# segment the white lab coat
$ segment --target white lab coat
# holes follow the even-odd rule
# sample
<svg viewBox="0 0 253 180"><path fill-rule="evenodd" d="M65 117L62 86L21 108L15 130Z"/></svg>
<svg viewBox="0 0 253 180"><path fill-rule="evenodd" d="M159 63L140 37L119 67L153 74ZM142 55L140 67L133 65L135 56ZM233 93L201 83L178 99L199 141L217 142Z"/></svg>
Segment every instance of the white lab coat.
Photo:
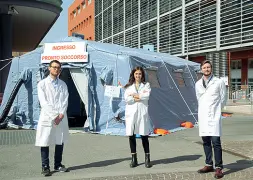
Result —
<svg viewBox="0 0 253 180"><path fill-rule="evenodd" d="M198 102L198 116L199 132L199 136L221 136L221 129L222 125L221 120L221 109L224 107L225 103L226 89L224 81L220 79L213 76L213 77L209 82L206 88L205 87L204 89L202 77L199 81L198 80L195 86L196 94Z"/></svg>
<svg viewBox="0 0 253 180"><path fill-rule="evenodd" d="M54 87L49 76L38 83L38 96L41 108L41 111L38 123L37 129L35 146L45 147L51 145L56 145L54 144L60 145L68 140L69 134L68 120L66 112L68 105L68 95L69 97L67 86L62 80L58 79L58 85L56 89ZM64 118L62 120L58 125L54 125L54 119L60 114L64 114Z"/></svg>
<svg viewBox="0 0 253 180"><path fill-rule="evenodd" d="M151 90L150 85L148 82L144 84L142 83L141 82L138 92L137 91L134 84L126 88L124 96L126 103L125 115L126 133L127 136L130 136L134 134L145 135L149 135L149 134L152 130L151 124L150 121L148 114L148 103ZM136 102L134 100L134 98L129 95L134 93L138 93L141 100L142 101Z"/></svg>

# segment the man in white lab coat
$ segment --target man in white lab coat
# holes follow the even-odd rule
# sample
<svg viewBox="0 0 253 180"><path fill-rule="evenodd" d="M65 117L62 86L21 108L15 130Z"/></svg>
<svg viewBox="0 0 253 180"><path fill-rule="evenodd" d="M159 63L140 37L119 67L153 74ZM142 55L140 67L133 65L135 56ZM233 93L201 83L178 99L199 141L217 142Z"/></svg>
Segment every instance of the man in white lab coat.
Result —
<svg viewBox="0 0 253 180"><path fill-rule="evenodd" d="M220 79L215 77L212 73L212 66L211 62L206 60L201 63L201 70L204 76L197 82L195 86L196 94L198 102L198 112L199 132L199 136L201 136L203 141L203 145L206 158L206 166L198 171L200 173L214 172L212 156L212 144L214 149L215 165L215 178L218 179L223 177L223 173L222 171L223 167L222 154L222 150L220 138L221 134L221 109L225 106L225 101L226 89L224 81Z"/></svg>
<svg viewBox="0 0 253 180"><path fill-rule="evenodd" d="M47 78L41 80L38 84L38 96L41 108L41 111L38 123L36 135L36 141L35 145L41 147L42 171L43 176L49 176L51 175L49 163L49 145L55 145L54 168L55 171L63 172L67 172L69 170L65 166L61 164L62 160L63 148L64 143L68 140L69 132L68 121L66 112L68 105L68 95L69 97L67 86L63 81L58 78L61 70L61 64L58 60L54 60L50 62L48 69L50 73Z"/></svg>

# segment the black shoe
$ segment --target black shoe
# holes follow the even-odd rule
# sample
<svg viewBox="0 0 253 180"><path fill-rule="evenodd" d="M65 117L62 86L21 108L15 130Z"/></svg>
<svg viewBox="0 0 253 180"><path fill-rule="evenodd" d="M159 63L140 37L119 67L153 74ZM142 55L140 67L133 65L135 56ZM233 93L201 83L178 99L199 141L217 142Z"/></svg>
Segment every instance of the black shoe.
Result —
<svg viewBox="0 0 253 180"><path fill-rule="evenodd" d="M42 167L42 171L41 174L45 176L51 176L52 175L50 171L50 168L48 167Z"/></svg>
<svg viewBox="0 0 253 180"><path fill-rule="evenodd" d="M132 160L130 164L130 167L133 168L137 166L138 166L137 156L136 152L135 154L132 154Z"/></svg>
<svg viewBox="0 0 253 180"><path fill-rule="evenodd" d="M69 172L68 168L67 168L63 165L59 165L61 166L55 167L55 171L58 172Z"/></svg>
<svg viewBox="0 0 253 180"><path fill-rule="evenodd" d="M152 166L150 162L150 154L145 154L145 167L147 168L151 168Z"/></svg>

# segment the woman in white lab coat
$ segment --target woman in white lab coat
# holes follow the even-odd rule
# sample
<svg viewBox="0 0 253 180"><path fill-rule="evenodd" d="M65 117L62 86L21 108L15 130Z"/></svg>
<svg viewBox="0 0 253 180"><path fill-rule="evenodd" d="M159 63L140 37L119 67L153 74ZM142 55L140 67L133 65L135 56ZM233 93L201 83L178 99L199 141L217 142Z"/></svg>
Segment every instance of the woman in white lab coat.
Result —
<svg viewBox="0 0 253 180"><path fill-rule="evenodd" d="M132 160L130 166L132 168L138 165L137 159L136 148L136 134L141 135L142 142L145 154L145 167L150 168L151 166L150 160L150 156L149 143L148 136L152 129L150 121L148 114L148 103L151 90L149 82L145 82L145 73L142 67L137 67L132 70L130 75L129 82L125 86L125 92L124 96L126 103L125 115L126 131L126 135L129 136L129 140L132 157Z"/></svg>
<svg viewBox="0 0 253 180"><path fill-rule="evenodd" d="M49 69L50 73L48 77L44 79L39 82L37 87L38 91L38 96L41 108L41 111L38 123L36 135L36 139L35 146L41 147L42 171L43 176L49 176L51 175L49 163L49 145L55 145L55 158L54 169L55 171L66 172L67 170L64 165L61 164L62 159L63 147L64 143L68 140L69 135L69 131L67 115L66 113L68 105L68 95L69 97L67 86L63 81L58 78L61 70L61 65L59 61L54 60L49 63Z"/></svg>

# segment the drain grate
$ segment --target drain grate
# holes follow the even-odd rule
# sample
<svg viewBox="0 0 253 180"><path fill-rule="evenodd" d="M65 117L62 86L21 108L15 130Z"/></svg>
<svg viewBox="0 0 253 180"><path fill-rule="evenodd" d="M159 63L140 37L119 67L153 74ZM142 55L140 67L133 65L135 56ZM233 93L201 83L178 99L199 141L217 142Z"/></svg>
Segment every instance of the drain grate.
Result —
<svg viewBox="0 0 253 180"><path fill-rule="evenodd" d="M0 131L0 145L12 145L29 144L33 144L35 143L35 139L36 131L34 130L8 130L10 131L2 130L4 131Z"/></svg>

